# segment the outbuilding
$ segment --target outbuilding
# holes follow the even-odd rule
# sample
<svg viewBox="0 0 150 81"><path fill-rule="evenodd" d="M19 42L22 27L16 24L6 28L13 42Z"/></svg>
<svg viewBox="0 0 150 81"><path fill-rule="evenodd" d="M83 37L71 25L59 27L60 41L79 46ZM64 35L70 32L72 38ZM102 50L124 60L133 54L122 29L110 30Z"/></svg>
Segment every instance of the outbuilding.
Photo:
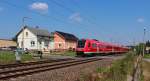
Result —
<svg viewBox="0 0 150 81"><path fill-rule="evenodd" d="M62 50L75 49L77 45L77 42L78 38L74 35L72 34L59 31L55 31L54 34L54 46L56 50Z"/></svg>

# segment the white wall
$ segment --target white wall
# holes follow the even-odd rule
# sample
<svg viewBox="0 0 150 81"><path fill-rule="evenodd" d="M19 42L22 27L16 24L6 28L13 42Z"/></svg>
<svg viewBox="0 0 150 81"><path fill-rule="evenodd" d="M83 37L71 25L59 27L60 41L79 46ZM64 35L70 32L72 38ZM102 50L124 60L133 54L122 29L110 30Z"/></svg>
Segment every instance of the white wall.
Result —
<svg viewBox="0 0 150 81"><path fill-rule="evenodd" d="M23 41L23 38L24 40L24 48L33 49L37 49L37 36L35 35L27 29L25 29L25 30L19 34L17 38L18 41L16 42L18 43L20 48L21 48L21 41ZM35 41L35 46L31 46L31 41ZM26 32L28 32L28 36L27 37ZM24 38L21 37L23 37L23 32L24 32Z"/></svg>
<svg viewBox="0 0 150 81"><path fill-rule="evenodd" d="M45 47L46 50L51 49L50 46L50 41L46 41L42 39L43 40L39 40L41 41L41 45L38 39L37 41L37 36L31 32L29 31L31 30L26 29L25 30L19 34L17 38L18 41L16 42L18 43L20 48L22 48L21 43L22 40L24 39L24 44L24 48L26 48L30 50L31 48L31 50L34 49L43 50ZM31 46L31 41L35 41L35 45L33 46ZM46 42L48 45L48 47L46 46L45 45ZM28 32L28 36L27 37L26 32ZM23 38L23 33L24 31L24 37L23 39L22 36Z"/></svg>

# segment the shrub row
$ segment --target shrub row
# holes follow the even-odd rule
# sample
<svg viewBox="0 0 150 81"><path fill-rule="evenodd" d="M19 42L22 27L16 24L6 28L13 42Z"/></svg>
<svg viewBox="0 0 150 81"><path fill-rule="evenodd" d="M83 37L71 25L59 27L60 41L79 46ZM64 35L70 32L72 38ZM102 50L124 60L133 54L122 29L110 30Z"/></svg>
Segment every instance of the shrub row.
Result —
<svg viewBox="0 0 150 81"><path fill-rule="evenodd" d="M87 76L84 80L82 79L81 81L127 81L127 77L128 75L132 76L134 67L134 62L136 57L134 53L131 52L127 54L125 58L118 60L114 61L111 65L112 66L106 67L101 67L97 68L96 73L94 73L90 75Z"/></svg>

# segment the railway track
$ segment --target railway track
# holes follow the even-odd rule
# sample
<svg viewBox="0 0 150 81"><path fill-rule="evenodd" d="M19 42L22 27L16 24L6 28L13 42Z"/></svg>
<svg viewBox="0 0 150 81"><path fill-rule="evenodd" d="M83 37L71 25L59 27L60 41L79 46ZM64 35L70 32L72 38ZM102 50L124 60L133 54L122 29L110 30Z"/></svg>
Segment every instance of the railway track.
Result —
<svg viewBox="0 0 150 81"><path fill-rule="evenodd" d="M95 61L102 60L99 58L90 58L88 59L81 59L83 60L79 59L81 60L77 59L79 60L75 59L77 60L73 59L75 60L70 60L55 62L47 63L49 62L44 63L43 61L43 63L35 64L28 66L28 64L26 65L21 65L16 67L14 66L9 67L11 68L6 67L1 70L0 71L0 80L10 79L11 78L15 78L21 76L23 76L31 74L45 71L57 69L66 67L71 66L82 64Z"/></svg>
<svg viewBox="0 0 150 81"><path fill-rule="evenodd" d="M23 63L15 64L17 63L13 64L8 64L0 65L0 69L9 68L15 67L26 66L40 64L49 63L63 61L72 60L74 59L68 58L64 59L52 59L54 60L50 59L52 60L46 60L40 61L36 62L38 61L33 62Z"/></svg>

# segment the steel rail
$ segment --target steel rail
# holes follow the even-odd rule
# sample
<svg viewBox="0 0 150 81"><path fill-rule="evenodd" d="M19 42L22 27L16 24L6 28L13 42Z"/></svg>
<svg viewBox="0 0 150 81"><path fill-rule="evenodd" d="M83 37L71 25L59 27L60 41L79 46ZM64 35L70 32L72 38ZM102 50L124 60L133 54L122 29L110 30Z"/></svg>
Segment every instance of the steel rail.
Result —
<svg viewBox="0 0 150 81"><path fill-rule="evenodd" d="M0 75L0 80L3 79L1 80L6 79L13 78L26 75L40 72L51 70L62 68L72 66L86 63L95 61L102 60L97 58L93 58L91 59L78 60L70 61L62 62L58 63L60 62L51 64L47 65L39 66L34 67L36 66L33 67L20 69L16 69L8 71L5 72L4 70Z"/></svg>
<svg viewBox="0 0 150 81"><path fill-rule="evenodd" d="M15 64L17 63L12 64L8 64L0 65L0 69L8 68L15 67L25 66L32 65L40 64L49 63L63 61L72 60L74 59L69 58L67 59L57 59L49 60L37 61L33 62L23 63Z"/></svg>

